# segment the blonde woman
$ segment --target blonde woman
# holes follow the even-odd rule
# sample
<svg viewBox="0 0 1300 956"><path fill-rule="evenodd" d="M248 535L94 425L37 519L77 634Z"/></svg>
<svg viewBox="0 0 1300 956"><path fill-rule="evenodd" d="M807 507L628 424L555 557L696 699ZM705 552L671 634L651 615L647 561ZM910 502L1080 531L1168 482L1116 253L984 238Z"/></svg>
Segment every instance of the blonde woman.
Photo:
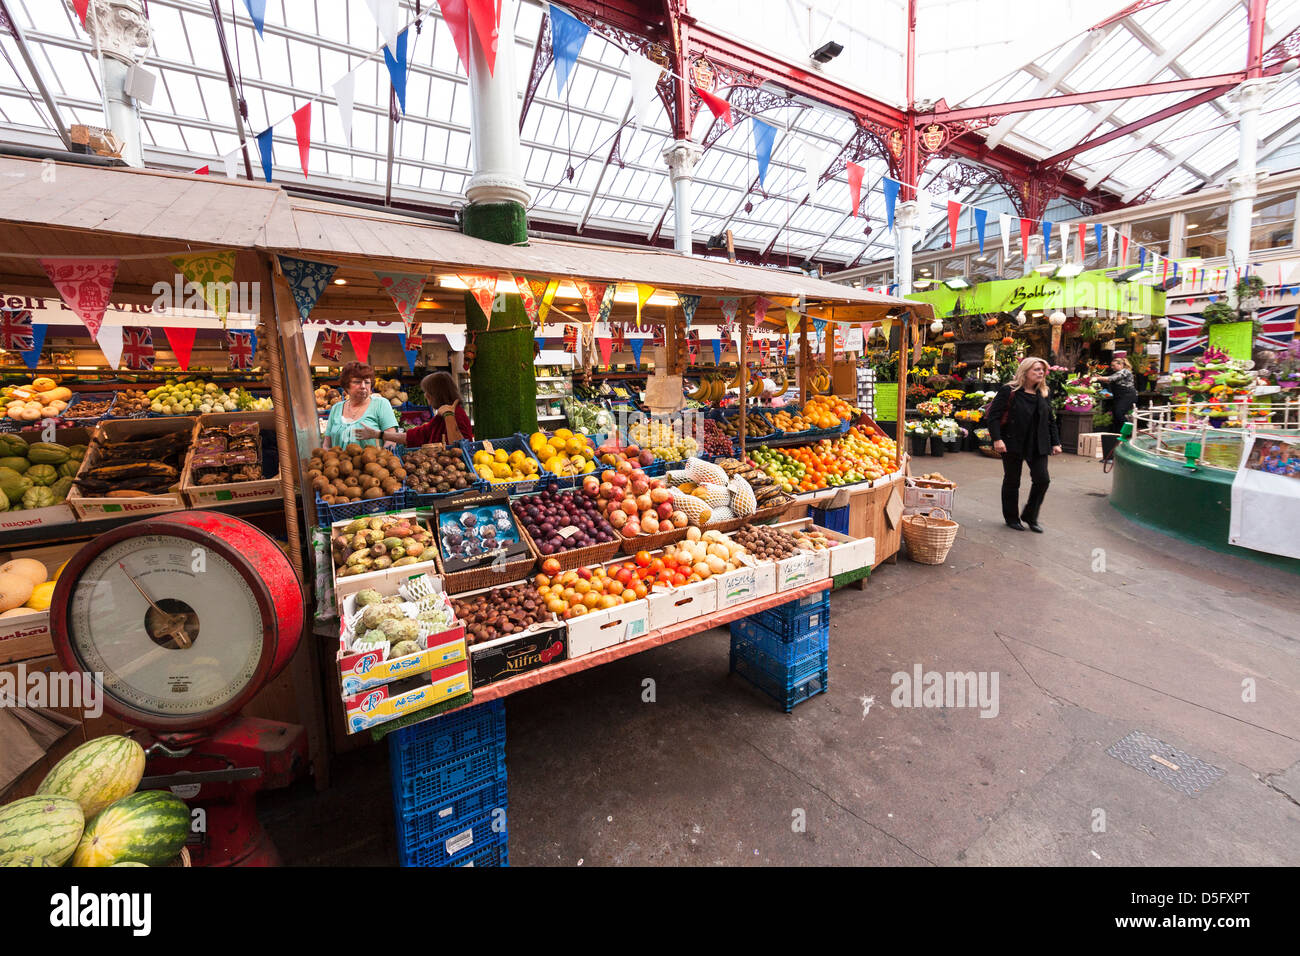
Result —
<svg viewBox="0 0 1300 956"><path fill-rule="evenodd" d="M1049 485L1048 456L1061 453L1059 431L1048 399L1049 391L1047 383L1048 363L1041 358L1027 357L1020 364L1011 382L1001 387L990 406L988 424L994 450L1002 454L1004 473L1002 488L1002 509L1006 524L1017 531L1031 530L1040 534L1044 530L1038 522L1039 511ZM1022 465L1028 462L1032 485L1024 510L1017 509Z"/></svg>

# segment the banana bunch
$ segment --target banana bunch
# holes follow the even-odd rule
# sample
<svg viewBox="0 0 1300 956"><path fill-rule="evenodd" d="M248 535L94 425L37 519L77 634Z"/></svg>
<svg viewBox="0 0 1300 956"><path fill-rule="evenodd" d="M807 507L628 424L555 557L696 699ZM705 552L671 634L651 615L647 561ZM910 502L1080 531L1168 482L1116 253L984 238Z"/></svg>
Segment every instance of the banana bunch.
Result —
<svg viewBox="0 0 1300 956"><path fill-rule="evenodd" d="M781 378L774 396L780 396L786 394L790 386L790 380L787 369L782 366L781 373Z"/></svg>
<svg viewBox="0 0 1300 956"><path fill-rule="evenodd" d="M763 393L764 385L764 381L761 376L757 376L750 380L747 396L750 398L755 398L760 397Z"/></svg>
<svg viewBox="0 0 1300 956"><path fill-rule="evenodd" d="M687 395L690 400L703 403L716 402L724 396L728 385L723 379L712 376L701 379L699 388L694 392Z"/></svg>
<svg viewBox="0 0 1300 956"><path fill-rule="evenodd" d="M825 367L818 365L811 379L810 386L811 390L817 394L824 394L829 392L831 387L831 377L828 371Z"/></svg>

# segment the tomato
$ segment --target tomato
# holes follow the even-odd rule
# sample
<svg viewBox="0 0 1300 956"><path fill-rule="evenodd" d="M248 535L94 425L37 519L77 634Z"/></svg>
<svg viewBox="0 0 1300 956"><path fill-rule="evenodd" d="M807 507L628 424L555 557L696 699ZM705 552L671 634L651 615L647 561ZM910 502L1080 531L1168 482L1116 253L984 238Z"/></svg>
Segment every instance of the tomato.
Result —
<svg viewBox="0 0 1300 956"><path fill-rule="evenodd" d="M618 570L615 576L616 581L625 588L635 579L635 571L625 566Z"/></svg>
<svg viewBox="0 0 1300 956"><path fill-rule="evenodd" d="M635 556L635 561L636 565L643 568L651 564L652 559L650 553L644 550L639 550Z"/></svg>
<svg viewBox="0 0 1300 956"><path fill-rule="evenodd" d="M648 592L647 587L642 582L638 582L632 587L636 598L639 599L645 598Z"/></svg>
<svg viewBox="0 0 1300 956"><path fill-rule="evenodd" d="M655 572L661 572L665 567L664 561L659 558L655 558L649 563L649 567Z"/></svg>
<svg viewBox="0 0 1300 956"><path fill-rule="evenodd" d="M674 576L674 572L667 569L660 569L655 576L658 583L671 583Z"/></svg>
<svg viewBox="0 0 1300 956"><path fill-rule="evenodd" d="M672 585L681 587L687 583L687 577L680 572L675 572L672 576Z"/></svg>

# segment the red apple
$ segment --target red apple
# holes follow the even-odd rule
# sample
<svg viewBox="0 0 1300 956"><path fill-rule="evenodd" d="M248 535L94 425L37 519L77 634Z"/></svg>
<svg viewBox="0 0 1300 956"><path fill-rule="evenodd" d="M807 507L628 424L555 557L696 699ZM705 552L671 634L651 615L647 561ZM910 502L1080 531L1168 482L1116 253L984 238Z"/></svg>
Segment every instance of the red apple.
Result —
<svg viewBox="0 0 1300 956"><path fill-rule="evenodd" d="M669 519L673 512L673 505L669 502L661 502L656 507L656 514L661 519Z"/></svg>
<svg viewBox="0 0 1300 956"><path fill-rule="evenodd" d="M592 577L592 573L587 567L580 567L576 569L579 578L586 580L590 580Z"/></svg>

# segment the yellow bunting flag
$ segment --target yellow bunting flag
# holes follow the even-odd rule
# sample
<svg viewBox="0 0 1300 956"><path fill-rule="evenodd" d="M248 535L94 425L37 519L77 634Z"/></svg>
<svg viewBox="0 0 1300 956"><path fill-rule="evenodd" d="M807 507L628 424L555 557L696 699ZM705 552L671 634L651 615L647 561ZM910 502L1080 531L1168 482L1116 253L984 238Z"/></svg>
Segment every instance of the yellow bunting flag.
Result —
<svg viewBox="0 0 1300 956"><path fill-rule="evenodd" d="M636 324L639 331L641 328L642 320L641 318L642 308L655 291L654 287L646 284L636 283L636 290L637 305L636 316Z"/></svg>
<svg viewBox="0 0 1300 956"><path fill-rule="evenodd" d="M217 315L224 328L234 288L235 251L230 250L171 257L171 262L184 276L188 283L197 287L204 300Z"/></svg>
<svg viewBox="0 0 1300 956"><path fill-rule="evenodd" d="M559 279L550 279L547 283L541 298L538 308L538 322L539 326L544 323L547 316L551 308L557 291L559 287Z"/></svg>
<svg viewBox="0 0 1300 956"><path fill-rule="evenodd" d="M786 320L787 328L790 333L794 333L798 329L801 316L796 310L790 309L786 309Z"/></svg>

